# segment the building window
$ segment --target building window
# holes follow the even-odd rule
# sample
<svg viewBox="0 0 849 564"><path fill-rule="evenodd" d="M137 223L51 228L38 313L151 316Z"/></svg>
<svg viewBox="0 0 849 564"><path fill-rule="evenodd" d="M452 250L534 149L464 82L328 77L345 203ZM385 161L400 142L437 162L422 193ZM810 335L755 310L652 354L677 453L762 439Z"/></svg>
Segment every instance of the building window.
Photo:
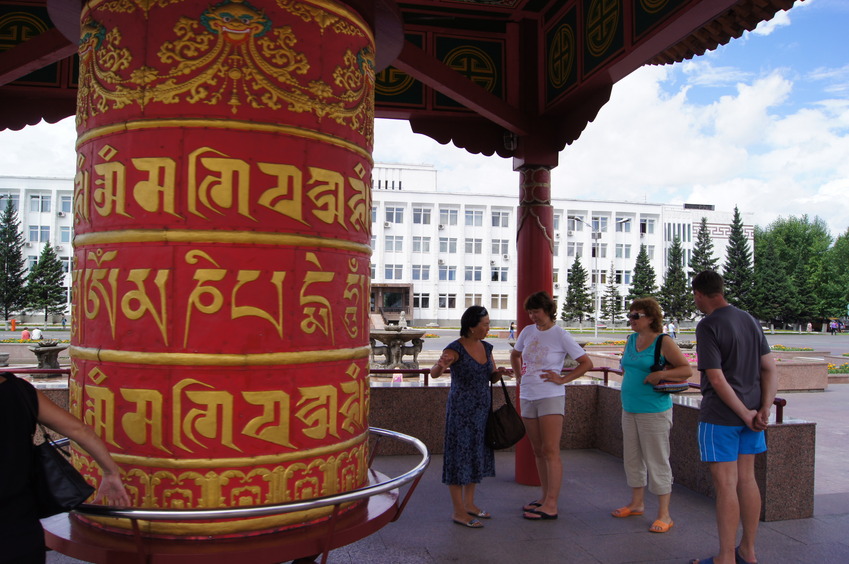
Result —
<svg viewBox="0 0 849 564"><path fill-rule="evenodd" d="M593 216L591 224L594 232L607 232L608 220L607 216Z"/></svg>
<svg viewBox="0 0 849 564"><path fill-rule="evenodd" d="M371 214L371 219L373 224L377 222L377 207L372 207Z"/></svg>
<svg viewBox="0 0 849 564"><path fill-rule="evenodd" d="M655 258L655 246L653 245L648 245L646 251L647 249L647 255L649 260L654 260Z"/></svg>
<svg viewBox="0 0 849 564"><path fill-rule="evenodd" d="M599 270L592 270L591 279L591 284L607 284L607 272Z"/></svg>
<svg viewBox="0 0 849 564"><path fill-rule="evenodd" d="M483 226L483 210L465 210L465 226Z"/></svg>
<svg viewBox="0 0 849 564"><path fill-rule="evenodd" d="M557 269L553 269L552 275L552 279L553 283L558 283L559 281L559 270Z"/></svg>
<svg viewBox="0 0 849 564"><path fill-rule="evenodd" d="M474 305L480 305L482 302L482 294L465 294L465 307L468 308Z"/></svg>
<svg viewBox="0 0 849 564"><path fill-rule="evenodd" d="M458 210L450 208L440 208L439 212L440 214L440 225L457 225L458 221Z"/></svg>
<svg viewBox="0 0 849 564"><path fill-rule="evenodd" d="M632 222L630 218L621 217L617 217L615 227L616 232L631 233L631 224Z"/></svg>
<svg viewBox="0 0 849 564"><path fill-rule="evenodd" d="M452 281L456 280L456 266L440 265L439 268L439 281Z"/></svg>
<svg viewBox="0 0 849 564"><path fill-rule="evenodd" d="M618 284L631 284L631 278L632 274L630 270L615 270L615 282Z"/></svg>
<svg viewBox="0 0 849 564"><path fill-rule="evenodd" d="M491 281L496 282L505 282L509 279L507 278L508 268L506 267L493 267L491 270Z"/></svg>
<svg viewBox="0 0 849 564"><path fill-rule="evenodd" d="M465 266L465 281L482 281L482 266Z"/></svg>
<svg viewBox="0 0 849 564"><path fill-rule="evenodd" d="M403 223L403 216L404 208L402 207L387 206L385 210L385 221L391 223L395 223L399 224Z"/></svg>
<svg viewBox="0 0 849 564"><path fill-rule="evenodd" d="M60 211L66 213L70 213L72 208L72 196L68 195L61 195L60 198Z"/></svg>
<svg viewBox="0 0 849 564"><path fill-rule="evenodd" d="M62 226L60 229L60 243L70 243L71 239L71 227Z"/></svg>
<svg viewBox="0 0 849 564"><path fill-rule="evenodd" d="M70 257L66 257L62 256L64 257L59 257L59 259L62 265L62 268L63 272L67 274L70 270Z"/></svg>
<svg viewBox="0 0 849 564"><path fill-rule="evenodd" d="M591 256L595 258L607 258L607 244L603 243L601 244L592 245Z"/></svg>
<svg viewBox="0 0 849 564"><path fill-rule="evenodd" d="M370 265L370 277L372 281L374 281L376 277L376 267L373 263L371 264Z"/></svg>
<svg viewBox="0 0 849 564"><path fill-rule="evenodd" d="M424 293L413 293L413 307L416 308L426 309L430 308L430 294Z"/></svg>
<svg viewBox="0 0 849 564"><path fill-rule="evenodd" d="M415 207L413 209L413 224L420 224L429 225L431 222L431 209L427 208Z"/></svg>
<svg viewBox="0 0 849 564"><path fill-rule="evenodd" d="M631 244L616 244L615 253L615 258L627 258L625 259L631 258Z"/></svg>
<svg viewBox="0 0 849 564"><path fill-rule="evenodd" d="M505 211L497 211L493 210L492 213L492 227L509 227L509 212Z"/></svg>
<svg viewBox="0 0 849 564"><path fill-rule="evenodd" d="M482 254L482 239L465 238L465 254Z"/></svg>
<svg viewBox="0 0 849 564"><path fill-rule="evenodd" d="M50 226L44 226L31 225L29 228L29 242L49 242L50 238Z"/></svg>
<svg viewBox="0 0 849 564"><path fill-rule="evenodd" d="M439 303L438 307L441 309L452 309L456 308L456 294L439 294Z"/></svg>
<svg viewBox="0 0 849 564"><path fill-rule="evenodd" d="M573 242L567 242L567 257L583 257L583 243Z"/></svg>
<svg viewBox="0 0 849 564"><path fill-rule="evenodd" d="M572 231L583 231L584 223L584 216L580 215L572 215L567 217L567 230Z"/></svg>
<svg viewBox="0 0 849 564"><path fill-rule="evenodd" d="M505 239L493 239L492 244L491 251L493 255L507 255L509 251L509 240Z"/></svg>
<svg viewBox="0 0 849 564"><path fill-rule="evenodd" d="M403 252L403 237L399 236L385 235L385 252Z"/></svg>
<svg viewBox="0 0 849 564"><path fill-rule="evenodd" d="M554 214L553 219L553 228L555 232L559 231L560 227L561 215L559 214Z"/></svg>
<svg viewBox="0 0 849 564"><path fill-rule="evenodd" d="M403 265L399 264L385 264L385 280L398 280L402 279L403 271Z"/></svg>
<svg viewBox="0 0 849 564"><path fill-rule="evenodd" d="M509 302L508 301L508 294L492 294L491 299L491 309L499 309L504 310L508 309Z"/></svg>
<svg viewBox="0 0 849 564"><path fill-rule="evenodd" d="M30 195L30 212L51 212L51 199L50 195Z"/></svg>
<svg viewBox="0 0 849 564"><path fill-rule="evenodd" d="M430 265L412 265L412 280L429 280L429 271Z"/></svg>
<svg viewBox="0 0 849 564"><path fill-rule="evenodd" d="M640 220L640 234L654 234L655 220L653 219L648 219L644 218Z"/></svg>
<svg viewBox="0 0 849 564"><path fill-rule="evenodd" d="M414 236L412 241L413 246L412 250L413 252L430 253L430 244L431 238L429 237Z"/></svg>
<svg viewBox="0 0 849 564"><path fill-rule="evenodd" d="M11 201L12 205L12 209L17 213L19 209L19 195L17 194L3 193L5 194L0 194L0 212L5 211L8 202Z"/></svg>
<svg viewBox="0 0 849 564"><path fill-rule="evenodd" d="M553 255L555 256L559 256L559 245L560 241L555 240L553 246Z"/></svg>
<svg viewBox="0 0 849 564"><path fill-rule="evenodd" d="M447 238L441 237L439 240L439 252L444 253L449 253L453 254L457 252L457 238Z"/></svg>

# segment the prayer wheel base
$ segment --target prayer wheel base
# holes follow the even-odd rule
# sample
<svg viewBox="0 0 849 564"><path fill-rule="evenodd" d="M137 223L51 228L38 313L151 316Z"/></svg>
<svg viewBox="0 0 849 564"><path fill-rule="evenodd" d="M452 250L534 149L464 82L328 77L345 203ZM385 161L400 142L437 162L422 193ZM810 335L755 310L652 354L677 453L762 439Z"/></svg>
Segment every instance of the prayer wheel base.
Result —
<svg viewBox="0 0 849 564"><path fill-rule="evenodd" d="M374 533L396 518L400 511L398 489L370 497L353 510L343 513L337 518L278 533L234 539L187 540L144 538L107 532L86 525L64 513L42 520L47 547L55 551L77 559L98 563L114 563L142 562L150 564L210 564L242 561L254 564L271 564L303 558L312 558L334 549L357 541ZM370 472L371 482L387 480L385 476L377 472Z"/></svg>

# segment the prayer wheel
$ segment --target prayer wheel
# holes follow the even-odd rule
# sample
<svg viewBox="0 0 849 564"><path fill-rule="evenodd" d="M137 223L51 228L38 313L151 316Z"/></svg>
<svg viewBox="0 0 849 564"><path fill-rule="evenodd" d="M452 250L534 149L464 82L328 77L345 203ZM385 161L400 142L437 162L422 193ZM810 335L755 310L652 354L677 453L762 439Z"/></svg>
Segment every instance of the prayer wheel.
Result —
<svg viewBox="0 0 849 564"><path fill-rule="evenodd" d="M74 197L74 247L70 390L72 412L96 430L119 463L135 507L180 509L241 507L304 500L359 488L366 482L368 453L368 321L374 74L374 35L363 17L348 6L328 0L177 0L149 2L90 0L83 6L81 22L77 157ZM199 537L256 534L301 525L326 516L328 510L217 522L149 522L142 525L143 535ZM92 483L99 481L99 469L83 450L74 450L75 463ZM86 518L108 529L127 529L126 520Z"/></svg>

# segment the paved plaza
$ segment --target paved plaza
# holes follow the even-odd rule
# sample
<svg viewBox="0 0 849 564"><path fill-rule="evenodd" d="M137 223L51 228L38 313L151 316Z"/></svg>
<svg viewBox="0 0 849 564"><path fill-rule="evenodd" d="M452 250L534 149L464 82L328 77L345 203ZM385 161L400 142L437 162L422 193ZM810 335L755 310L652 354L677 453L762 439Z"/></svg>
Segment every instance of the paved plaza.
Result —
<svg viewBox="0 0 849 564"><path fill-rule="evenodd" d="M648 496L645 516L625 519L612 519L608 511L627 502L629 494L620 459L596 450L563 450L564 477L559 520L535 523L521 518L521 506L534 498L538 489L514 482L514 454L503 452L496 453L497 477L485 479L478 489L478 503L494 515L480 531L453 525L447 489L441 482L442 457L435 456L401 518L368 538L331 552L330 564L499 563L523 562L538 563L680 563L714 554L717 544L713 500L676 485L672 495L672 514L676 524L668 534L647 533L656 505L655 497ZM758 547L760 563L849 563L849 473L846 469L849 447L846 409L849 404L849 384L831 385L826 392L778 394L788 400L785 417L817 422L816 467L814 517L807 519L761 523ZM849 351L849 335L801 335L769 335L770 343L791 347L806 346L839 354ZM416 457L377 457L375 468L393 477L417 464ZM426 340L425 361L456 336L456 330L437 331L443 336ZM49 564L73 564L82 562L56 553L48 553ZM510 350L506 339L493 339L497 351ZM617 336L604 334L598 340L613 339ZM593 340L590 333L578 340Z"/></svg>

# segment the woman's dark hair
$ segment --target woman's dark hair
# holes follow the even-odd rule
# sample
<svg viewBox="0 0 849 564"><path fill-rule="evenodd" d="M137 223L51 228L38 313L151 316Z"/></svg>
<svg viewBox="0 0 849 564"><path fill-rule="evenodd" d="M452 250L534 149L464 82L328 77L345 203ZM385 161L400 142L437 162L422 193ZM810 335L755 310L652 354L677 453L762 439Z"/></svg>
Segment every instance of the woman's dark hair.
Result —
<svg viewBox="0 0 849 564"><path fill-rule="evenodd" d="M542 291L531 294L527 297L524 303L524 310L538 309L542 309L551 319L551 320L556 322L557 309L556 304L550 295L547 292Z"/></svg>
<svg viewBox="0 0 849 564"><path fill-rule="evenodd" d="M650 328L653 332L658 333L662 332L662 324L663 314L660 306L654 298L647 297L635 299L630 306L630 312L640 312L644 313L651 318Z"/></svg>
<svg viewBox="0 0 849 564"><path fill-rule="evenodd" d="M483 306L475 305L469 307L463 314L461 318L461 324L460 335L463 337L469 337L471 329L477 326L484 317L488 316L488 311Z"/></svg>

